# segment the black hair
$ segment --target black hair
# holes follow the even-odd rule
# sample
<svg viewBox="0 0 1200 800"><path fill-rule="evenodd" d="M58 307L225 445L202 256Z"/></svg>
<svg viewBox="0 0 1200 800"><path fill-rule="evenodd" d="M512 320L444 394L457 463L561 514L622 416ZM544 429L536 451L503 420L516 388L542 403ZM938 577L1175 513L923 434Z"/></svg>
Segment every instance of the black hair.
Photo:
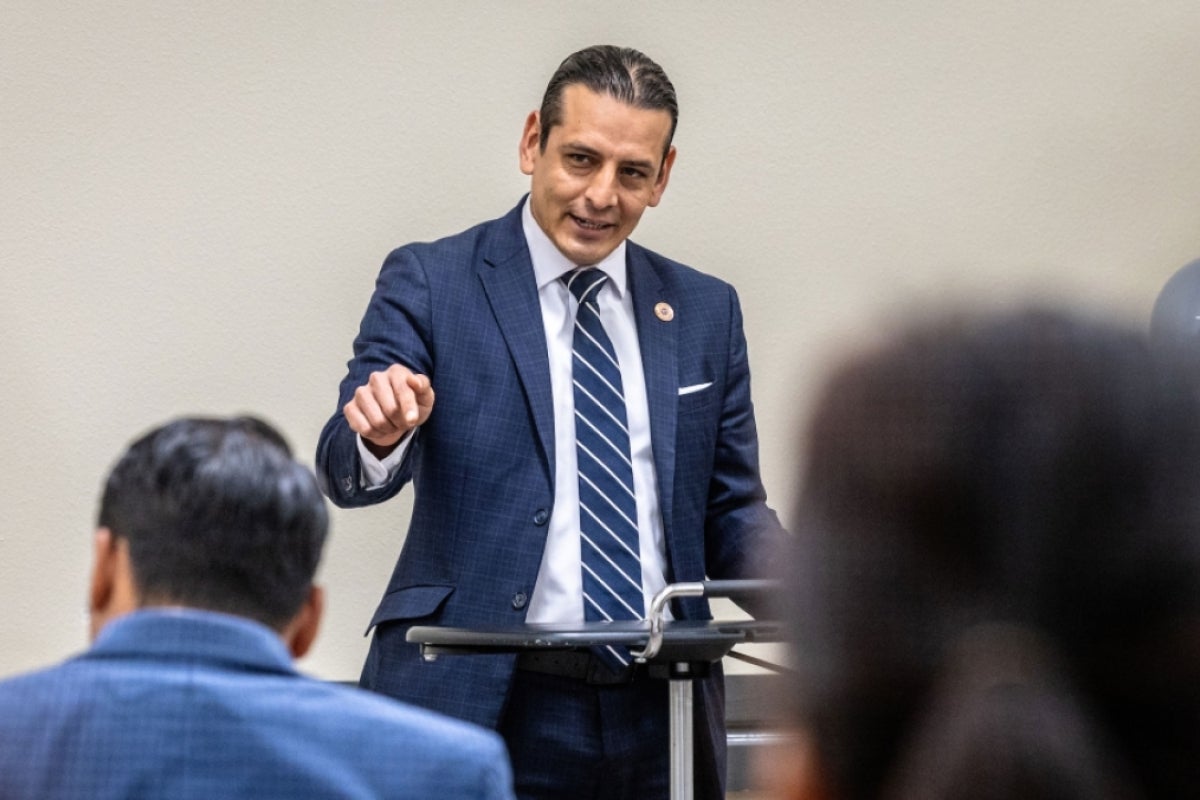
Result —
<svg viewBox="0 0 1200 800"><path fill-rule="evenodd" d="M141 605L182 605L246 616L279 630L299 611L311 586L328 529L328 513L312 472L294 460L285 439L267 423L249 416L231 419L183 418L158 427L133 442L111 470L103 492L97 523L127 542Z"/></svg>
<svg viewBox="0 0 1200 800"><path fill-rule="evenodd" d="M562 123L562 95L566 86L580 84L594 92L607 95L637 108L668 111L671 119L671 126L663 149L664 157L669 150L678 120L678 105L674 87L661 67L640 51L608 45L595 45L570 55L563 61L549 81L543 97L540 113L540 148L544 153L551 128Z"/></svg>
<svg viewBox="0 0 1200 800"><path fill-rule="evenodd" d="M1200 401L1189 369L1153 352L1144 333L1054 310L1029 309L992 316L940 319L899 330L889 344L842 363L822 393L808 427L787 613L794 627L797 713L811 726L834 797L956 797L969 784L971 797L1175 797L1193 793L1200 778L1200 653L1194 644L1200 632ZM962 658L995 630L1017 631L1003 642L1035 642L1024 670L997 670L996 658ZM1016 645L990 649L1021 658Z"/></svg>

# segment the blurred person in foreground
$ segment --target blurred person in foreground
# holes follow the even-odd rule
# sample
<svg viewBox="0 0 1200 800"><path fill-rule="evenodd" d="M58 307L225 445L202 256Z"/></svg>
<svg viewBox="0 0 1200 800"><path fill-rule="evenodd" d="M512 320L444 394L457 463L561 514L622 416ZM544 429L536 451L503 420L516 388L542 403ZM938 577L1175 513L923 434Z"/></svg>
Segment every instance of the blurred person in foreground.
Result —
<svg viewBox="0 0 1200 800"><path fill-rule="evenodd" d="M1156 798L1195 796L1200 782L1200 411L1189 370L1152 352L1145 336L1118 326L1045 309L919 324L841 364L823 391L806 432L807 451L790 577L781 610L794 627L792 717L803 731L790 758L774 758L769 769L778 797L865 798Z"/></svg>
<svg viewBox="0 0 1200 800"><path fill-rule="evenodd" d="M149 432L131 445L109 474L101 502L89 596L93 644L88 651L55 667L0 682L0 798L258 798L511 798L511 776L501 740L494 733L365 692L301 677L291 661L307 652L317 632L324 596L313 580L328 528L327 510L312 473L294 460L281 435L260 420L180 419Z"/></svg>

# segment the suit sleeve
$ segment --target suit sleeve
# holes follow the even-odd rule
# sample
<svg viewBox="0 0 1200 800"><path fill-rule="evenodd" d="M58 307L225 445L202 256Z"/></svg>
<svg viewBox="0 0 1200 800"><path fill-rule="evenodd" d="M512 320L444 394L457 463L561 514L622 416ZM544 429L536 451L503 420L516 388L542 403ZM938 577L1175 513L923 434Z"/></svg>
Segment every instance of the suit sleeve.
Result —
<svg viewBox="0 0 1200 800"><path fill-rule="evenodd" d="M775 513L766 503L766 493L760 478L758 441L750 389L750 374L742 314L736 292L729 287L729 357L725 393L721 410L705 519L705 559L710 579L760 578L766 571L765 559L786 535Z"/></svg>
<svg viewBox="0 0 1200 800"><path fill-rule="evenodd" d="M392 251L383 264L372 296L353 344L353 358L348 362L346 375L341 382L337 407L320 434L315 461L317 477L325 494L339 507L357 507L381 502L394 496L411 478L414 452L420 447L420 429L416 430L407 454L397 473L384 486L368 490L361 485L361 465L356 443L356 435L347 424L341 410L359 386L365 384L371 373L399 363L416 372L428 375L436 388L431 349L432 320L430 290L424 267L411 246Z"/></svg>

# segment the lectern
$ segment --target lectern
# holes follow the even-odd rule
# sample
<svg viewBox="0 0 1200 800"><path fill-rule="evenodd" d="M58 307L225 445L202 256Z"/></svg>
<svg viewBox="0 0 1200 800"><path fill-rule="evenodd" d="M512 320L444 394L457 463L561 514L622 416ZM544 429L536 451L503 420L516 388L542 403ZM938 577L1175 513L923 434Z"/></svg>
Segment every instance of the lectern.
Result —
<svg viewBox="0 0 1200 800"><path fill-rule="evenodd" d="M692 800L694 795L693 680L707 675L712 663L720 660L739 644L780 640L779 623L755 620L721 621L674 621L665 619L669 602L676 597L724 597L738 600L763 595L775 588L776 582L764 580L729 580L669 584L653 598L648 620L611 622L591 622L578 625L532 624L462 628L415 626L408 631L407 640L419 644L425 660L433 660L443 655L587 649L608 645L626 646L637 661L648 665L650 677L669 680L670 782L672 800Z"/></svg>

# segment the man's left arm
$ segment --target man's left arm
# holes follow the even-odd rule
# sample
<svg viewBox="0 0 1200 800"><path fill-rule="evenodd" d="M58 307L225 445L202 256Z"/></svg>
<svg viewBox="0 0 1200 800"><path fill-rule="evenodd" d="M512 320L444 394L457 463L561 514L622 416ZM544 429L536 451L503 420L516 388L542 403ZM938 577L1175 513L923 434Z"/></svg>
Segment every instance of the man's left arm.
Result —
<svg viewBox="0 0 1200 800"><path fill-rule="evenodd" d="M729 286L728 372L719 420L705 519L705 561L709 579L761 578L767 572L765 563L786 534L775 512L767 504L760 473L758 440L750 387L750 374L742 314L736 292Z"/></svg>

